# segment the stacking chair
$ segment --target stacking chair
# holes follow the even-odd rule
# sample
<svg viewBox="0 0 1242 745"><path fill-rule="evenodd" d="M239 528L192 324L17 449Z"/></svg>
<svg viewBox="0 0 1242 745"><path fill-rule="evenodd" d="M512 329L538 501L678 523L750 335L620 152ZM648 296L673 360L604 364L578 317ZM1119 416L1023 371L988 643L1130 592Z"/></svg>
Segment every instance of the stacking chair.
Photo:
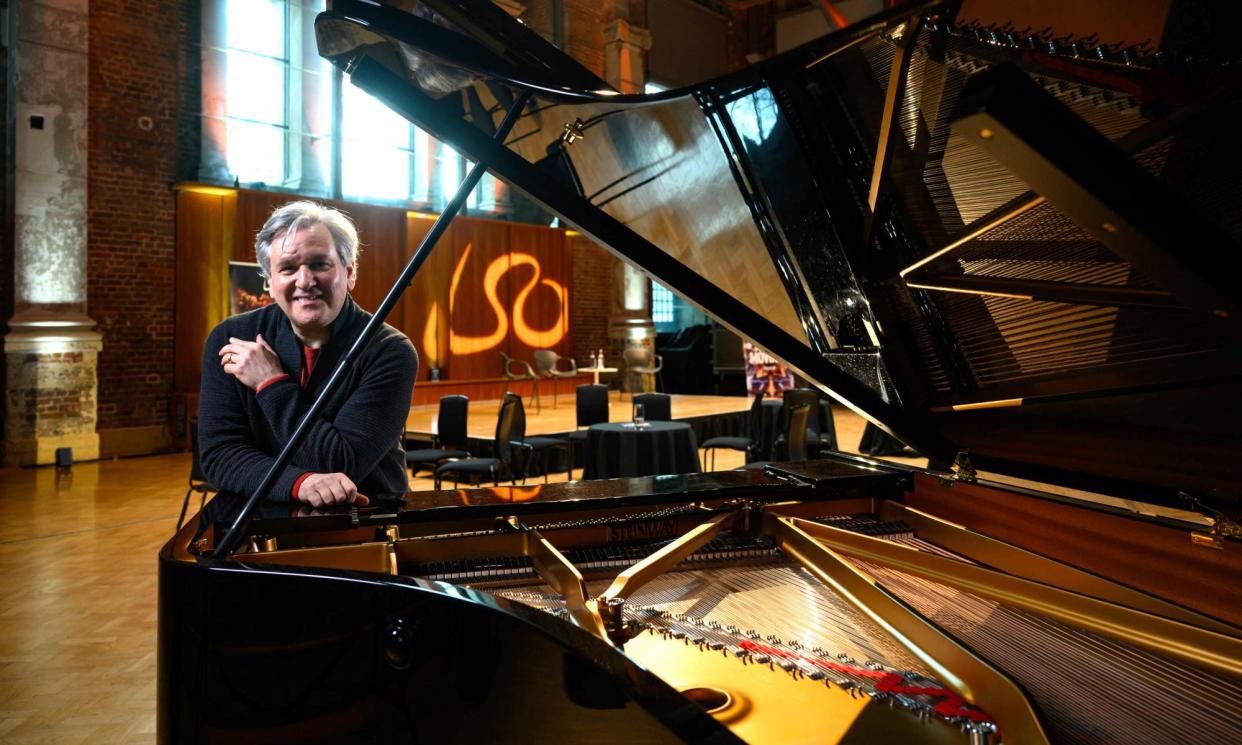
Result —
<svg viewBox="0 0 1242 745"><path fill-rule="evenodd" d="M671 421L671 399L668 394L658 393L644 393L632 397L632 406L644 405L644 418L649 421Z"/></svg>
<svg viewBox="0 0 1242 745"><path fill-rule="evenodd" d="M558 378L575 378L578 374L575 360L571 358L561 358L557 352L550 350L536 350L534 354L536 374L540 377L552 380L554 399L554 410L557 405L558 386L556 382ZM569 360L570 370L561 370L557 368L558 362L563 359Z"/></svg>
<svg viewBox="0 0 1242 745"><path fill-rule="evenodd" d="M540 378L526 361L512 358L502 351L498 353L502 358L504 376L506 381L511 382L515 381L528 380L532 381L532 396L536 404L536 411L541 412L538 382Z"/></svg>
<svg viewBox="0 0 1242 745"><path fill-rule="evenodd" d="M576 387L576 425L579 429L568 434L568 441L570 445L570 477L572 478L575 445L581 446L584 452L588 441L588 427L594 424L608 423L610 410L608 386L600 384L583 384Z"/></svg>
<svg viewBox="0 0 1242 745"><path fill-rule="evenodd" d="M715 449L728 449L742 452L747 458L757 450L761 436L762 422L762 405L764 397L761 392L754 396L749 412L747 422L747 437L719 436L710 438L703 442L699 449L706 451L711 450L711 465L710 470L715 471Z"/></svg>
<svg viewBox="0 0 1242 745"><path fill-rule="evenodd" d="M494 484L499 487L499 480L503 475L512 483L516 483L516 470L513 465L514 451L512 436L517 419L517 412L520 405L520 397L513 393L506 393L498 415L493 446L493 457L452 460L442 463L435 468L435 489L441 488L442 480L446 475L452 477L455 489L462 475L490 477Z"/></svg>
<svg viewBox="0 0 1242 745"><path fill-rule="evenodd" d="M631 347L623 350L623 361L625 365L625 372L630 385L631 397L635 388L635 376L646 374L656 375L658 383L657 389L664 388L662 378L663 358L658 355L654 355L655 365L651 365L653 355L648 349L641 347Z"/></svg>
<svg viewBox="0 0 1242 745"><path fill-rule="evenodd" d="M820 395L817 390L809 388L796 388L784 391L783 398L782 416L787 418L792 408L802 405L810 407L811 413L808 417L808 425L806 435L806 441L809 451L818 454L821 449L832 449L836 447L835 427L830 421L822 431L819 421L819 411ZM774 457L779 457L787 441L786 435L782 434L777 439L773 446ZM831 431L825 428L832 426Z"/></svg>
<svg viewBox="0 0 1242 745"><path fill-rule="evenodd" d="M460 459L469 458L467 428L468 406L469 398L463 395L447 395L440 398L437 425L438 433L433 436L433 447L406 452L406 462L411 471L411 475L415 475L423 468L428 468L433 471L442 463L450 459Z"/></svg>
<svg viewBox="0 0 1242 745"><path fill-rule="evenodd" d="M551 454L558 449L563 450L567 460L572 452L568 439L543 436L526 437L525 433L526 421L521 398L515 396L516 400L513 428L510 435L510 443L522 453L522 476L523 482L529 475L530 462L537 456L540 458L541 468L545 483L547 483ZM572 461L569 468L572 470Z"/></svg>
<svg viewBox="0 0 1242 745"><path fill-rule="evenodd" d="M177 530L180 530L186 516L189 501L191 494L196 492L200 494L200 513L204 506L207 494L217 492L218 488L208 482L200 464L200 453L197 435L197 417L191 417L189 424L189 434L192 458L188 489L183 499L183 503L177 524Z"/></svg>
<svg viewBox="0 0 1242 745"><path fill-rule="evenodd" d="M807 431L807 422L812 408L804 403L787 409L786 424L786 430L783 436L786 448L786 456L780 460L786 462L802 462L808 460L808 449L806 437ZM770 461L760 461L744 465L743 469L755 469L762 468L767 465Z"/></svg>

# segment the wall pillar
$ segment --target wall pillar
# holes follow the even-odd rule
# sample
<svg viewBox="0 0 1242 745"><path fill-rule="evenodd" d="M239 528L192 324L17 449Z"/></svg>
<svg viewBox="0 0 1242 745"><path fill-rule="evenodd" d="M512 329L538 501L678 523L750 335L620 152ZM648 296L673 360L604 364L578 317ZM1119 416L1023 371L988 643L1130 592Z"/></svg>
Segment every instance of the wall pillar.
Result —
<svg viewBox="0 0 1242 745"><path fill-rule="evenodd" d="M97 360L102 341L93 321L86 315L88 30L87 0L61 0L49 5L36 0L18 4L15 104L14 223L14 313L3 341L6 360L4 465L52 464L57 448L72 446L76 460L95 459L99 454L99 438L96 432Z"/></svg>
<svg viewBox="0 0 1242 745"><path fill-rule="evenodd" d="M620 362L622 390L649 391L655 388L654 376L648 375L632 377L626 375L622 356L625 349L644 348L653 354L656 333L651 314L651 284L647 276L639 269L626 263L618 263L614 271L612 300L610 309L608 334L613 358ZM645 84L645 56L652 43L649 32L628 22L628 3L615 1L613 11L616 17L604 27L605 80L623 94L642 92Z"/></svg>

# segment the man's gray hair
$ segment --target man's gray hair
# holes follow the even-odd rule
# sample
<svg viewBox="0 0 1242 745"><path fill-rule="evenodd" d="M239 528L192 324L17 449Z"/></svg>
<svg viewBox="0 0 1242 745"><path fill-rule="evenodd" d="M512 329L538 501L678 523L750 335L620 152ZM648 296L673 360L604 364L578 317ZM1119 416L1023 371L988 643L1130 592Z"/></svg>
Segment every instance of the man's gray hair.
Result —
<svg viewBox="0 0 1242 745"><path fill-rule="evenodd" d="M345 266L354 266L357 260L359 244L356 228L348 216L341 211L306 200L288 203L274 210L256 237L255 246L256 257L265 278L271 278L270 247L275 237L305 229L317 224L323 224L329 232L340 259Z"/></svg>

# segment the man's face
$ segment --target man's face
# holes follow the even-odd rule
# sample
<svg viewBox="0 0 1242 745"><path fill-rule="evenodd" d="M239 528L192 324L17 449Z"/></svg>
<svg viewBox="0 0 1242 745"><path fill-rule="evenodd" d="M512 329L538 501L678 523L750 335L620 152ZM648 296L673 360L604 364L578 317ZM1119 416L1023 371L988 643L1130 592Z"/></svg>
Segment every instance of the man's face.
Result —
<svg viewBox="0 0 1242 745"><path fill-rule="evenodd" d="M316 336L334 322L355 282L354 267L343 265L334 247L330 232L323 224L318 223L290 234L283 232L274 238L270 246L271 292L273 298L289 319L300 337Z"/></svg>

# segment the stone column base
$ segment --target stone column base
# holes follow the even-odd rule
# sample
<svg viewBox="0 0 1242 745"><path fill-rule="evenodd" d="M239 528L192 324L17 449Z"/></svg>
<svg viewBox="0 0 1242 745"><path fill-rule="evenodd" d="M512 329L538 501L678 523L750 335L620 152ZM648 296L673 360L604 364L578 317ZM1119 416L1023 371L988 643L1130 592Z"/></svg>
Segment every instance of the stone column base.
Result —
<svg viewBox="0 0 1242 745"><path fill-rule="evenodd" d="M75 461L91 460L99 458L99 438L96 432L97 358L102 345L100 333L73 327L70 320L44 320L21 324L16 317L9 324L14 329L3 338L7 372L4 395L6 399L3 456L4 466L42 465L54 463L56 448L73 447Z"/></svg>
<svg viewBox="0 0 1242 745"><path fill-rule="evenodd" d="M56 449L66 447L72 448L74 461L98 460L100 451L99 436L96 432L16 439L6 439L3 443L3 465L7 467L55 464Z"/></svg>

